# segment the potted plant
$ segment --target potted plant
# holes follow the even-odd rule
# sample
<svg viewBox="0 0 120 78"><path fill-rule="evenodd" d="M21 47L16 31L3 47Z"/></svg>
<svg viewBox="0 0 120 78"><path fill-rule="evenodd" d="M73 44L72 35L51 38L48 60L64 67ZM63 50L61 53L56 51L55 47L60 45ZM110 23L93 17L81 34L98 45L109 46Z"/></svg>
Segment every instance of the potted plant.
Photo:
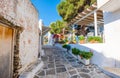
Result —
<svg viewBox="0 0 120 78"><path fill-rule="evenodd" d="M67 51L68 53L71 48L71 46L67 44L64 44L62 47L68 50Z"/></svg>
<svg viewBox="0 0 120 78"><path fill-rule="evenodd" d="M72 48L72 53L75 55L79 55L80 51L80 50L76 48Z"/></svg>
<svg viewBox="0 0 120 78"><path fill-rule="evenodd" d="M90 59L92 58L93 54L94 53L90 52L83 51L81 54L82 58L82 61L85 65L89 65L90 63Z"/></svg>
<svg viewBox="0 0 120 78"><path fill-rule="evenodd" d="M102 38L97 36L90 36L92 37L88 37L88 42L93 43L102 43Z"/></svg>
<svg viewBox="0 0 120 78"><path fill-rule="evenodd" d="M72 48L72 52L77 58L78 59L79 59L78 55L80 54L80 50L76 48Z"/></svg>
<svg viewBox="0 0 120 78"><path fill-rule="evenodd" d="M80 44L84 44L85 42L85 37L84 36L80 36L79 38L80 42Z"/></svg>

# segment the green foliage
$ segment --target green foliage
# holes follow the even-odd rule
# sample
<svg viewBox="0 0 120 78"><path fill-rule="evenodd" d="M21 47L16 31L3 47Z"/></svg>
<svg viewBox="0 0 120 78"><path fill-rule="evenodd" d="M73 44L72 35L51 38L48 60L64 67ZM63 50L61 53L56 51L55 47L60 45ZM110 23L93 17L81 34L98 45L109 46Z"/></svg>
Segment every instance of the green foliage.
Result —
<svg viewBox="0 0 120 78"><path fill-rule="evenodd" d="M72 18L74 18L72 17L76 14L73 13L75 13L74 6L73 4L70 4L68 8L69 8L66 13L64 20L67 21L68 19L68 21Z"/></svg>
<svg viewBox="0 0 120 78"><path fill-rule="evenodd" d="M90 7L89 5L86 5L85 8L86 9Z"/></svg>
<svg viewBox="0 0 120 78"><path fill-rule="evenodd" d="M64 41L65 43L69 41L68 40L66 37Z"/></svg>
<svg viewBox="0 0 120 78"><path fill-rule="evenodd" d="M57 7L58 11L60 16L65 17L67 9L69 8L67 8L68 4L68 3L65 2L67 1L62 1ZM63 17L63 19L64 19L64 18Z"/></svg>
<svg viewBox="0 0 120 78"><path fill-rule="evenodd" d="M66 43L65 40L60 40L59 43L61 44L65 44Z"/></svg>
<svg viewBox="0 0 120 78"><path fill-rule="evenodd" d="M67 44L65 44L61 47L66 48L67 46Z"/></svg>
<svg viewBox="0 0 120 78"><path fill-rule="evenodd" d="M67 44L65 44L61 47L68 49L66 50L70 50L71 48L71 46Z"/></svg>
<svg viewBox="0 0 120 78"><path fill-rule="evenodd" d="M60 4L58 4L57 9L59 13L59 14L63 19L65 21L69 22L72 18L76 16L78 12L82 12L84 10L84 6L86 9L88 7L96 1L97 0L63 0L63 2L62 0Z"/></svg>
<svg viewBox="0 0 120 78"><path fill-rule="evenodd" d="M93 55L93 53L91 52L83 51L76 48L72 48L72 53L75 55L79 55L83 58L86 59L90 59Z"/></svg>
<svg viewBox="0 0 120 78"><path fill-rule="evenodd" d="M66 28L67 26L67 24L63 21L59 21L58 19L58 21L51 23L50 28L51 28L50 33L55 34L59 34L63 32L63 28Z"/></svg>
<svg viewBox="0 0 120 78"><path fill-rule="evenodd" d="M93 40L98 42L101 43L103 42L101 37L95 36L90 36L92 37L88 37L88 42L92 41Z"/></svg>
<svg viewBox="0 0 120 78"><path fill-rule="evenodd" d="M97 1L95 0L91 0L91 5Z"/></svg>
<svg viewBox="0 0 120 78"><path fill-rule="evenodd" d="M90 59L93 55L93 53L91 52L82 51L81 55L82 57L82 58L86 59Z"/></svg>
<svg viewBox="0 0 120 78"><path fill-rule="evenodd" d="M85 40L85 37L83 36L79 36L79 40Z"/></svg>
<svg viewBox="0 0 120 78"><path fill-rule="evenodd" d="M80 54L80 50L76 48L72 48L72 53L75 55L79 55Z"/></svg>

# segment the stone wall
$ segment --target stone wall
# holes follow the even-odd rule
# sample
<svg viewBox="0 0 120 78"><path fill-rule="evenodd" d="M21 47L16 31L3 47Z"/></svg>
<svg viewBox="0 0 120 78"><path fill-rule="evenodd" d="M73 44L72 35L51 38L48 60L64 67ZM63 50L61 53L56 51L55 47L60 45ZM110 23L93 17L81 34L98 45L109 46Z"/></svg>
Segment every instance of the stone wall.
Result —
<svg viewBox="0 0 120 78"><path fill-rule="evenodd" d="M20 52L18 52L20 61L19 62L22 68L19 70L19 74L20 73L28 67L26 66L28 66L32 63L36 61L38 57L38 49L39 39L38 22L38 13L34 7L29 0L0 0L0 17L2 17L6 20L13 24L14 25L10 27L12 27L17 26L22 28L24 30L19 34L20 35L15 37L19 37L19 41L16 42L20 42L15 45L19 47L14 48L19 50L16 50Z"/></svg>

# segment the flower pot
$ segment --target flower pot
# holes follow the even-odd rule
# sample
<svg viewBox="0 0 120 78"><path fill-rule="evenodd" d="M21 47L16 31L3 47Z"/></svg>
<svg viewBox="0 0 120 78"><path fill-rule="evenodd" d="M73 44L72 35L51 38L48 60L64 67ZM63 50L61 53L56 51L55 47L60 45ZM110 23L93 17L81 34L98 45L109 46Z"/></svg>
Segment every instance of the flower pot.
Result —
<svg viewBox="0 0 120 78"><path fill-rule="evenodd" d="M91 39L90 43L100 43L98 41L92 40Z"/></svg>
<svg viewBox="0 0 120 78"><path fill-rule="evenodd" d="M91 40L90 43L95 43L95 40Z"/></svg>
<svg viewBox="0 0 120 78"><path fill-rule="evenodd" d="M82 59L82 60L85 65L89 65L90 63L90 59Z"/></svg>
<svg viewBox="0 0 120 78"><path fill-rule="evenodd" d="M80 44L84 44L85 42L85 40L80 40Z"/></svg>
<svg viewBox="0 0 120 78"><path fill-rule="evenodd" d="M81 57L78 55L77 54L77 59L80 60L81 60Z"/></svg>

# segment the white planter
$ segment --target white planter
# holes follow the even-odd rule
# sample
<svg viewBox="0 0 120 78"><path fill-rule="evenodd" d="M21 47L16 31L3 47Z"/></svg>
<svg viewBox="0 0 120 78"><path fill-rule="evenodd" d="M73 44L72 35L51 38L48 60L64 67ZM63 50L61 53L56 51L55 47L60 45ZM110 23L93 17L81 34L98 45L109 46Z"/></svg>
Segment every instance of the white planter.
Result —
<svg viewBox="0 0 120 78"><path fill-rule="evenodd" d="M81 58L79 54L78 56L78 60L82 61L81 60Z"/></svg>
<svg viewBox="0 0 120 78"><path fill-rule="evenodd" d="M89 65L90 63L90 59L82 59L82 61L85 65Z"/></svg>

